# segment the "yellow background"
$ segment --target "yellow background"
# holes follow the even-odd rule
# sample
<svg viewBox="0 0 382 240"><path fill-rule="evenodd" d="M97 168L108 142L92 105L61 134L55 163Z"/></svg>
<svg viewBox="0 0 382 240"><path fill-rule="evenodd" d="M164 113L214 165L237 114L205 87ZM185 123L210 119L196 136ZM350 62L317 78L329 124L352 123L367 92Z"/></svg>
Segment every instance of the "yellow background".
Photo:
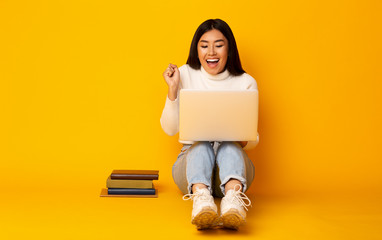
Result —
<svg viewBox="0 0 382 240"><path fill-rule="evenodd" d="M381 2L377 0L351 1L297 1L200 1L14 1L0 0L0 176L1 196L0 233L3 239L30 238L48 239L163 238L173 239L204 238L311 239L381 239L382 208L381 139L382 133ZM256 180L248 193L254 206L248 213L248 223L238 232L219 230L199 232L190 224L191 202L182 202L180 193L171 179L171 168L181 147L176 137L169 137L162 131L159 121L167 90L161 75L168 63L185 64L192 37L199 24L208 18L221 18L229 24L235 35L244 69L257 80L260 94L259 126L260 142L257 148L248 154L256 165ZM159 199L122 199L100 198L99 193L112 169L159 169Z"/></svg>

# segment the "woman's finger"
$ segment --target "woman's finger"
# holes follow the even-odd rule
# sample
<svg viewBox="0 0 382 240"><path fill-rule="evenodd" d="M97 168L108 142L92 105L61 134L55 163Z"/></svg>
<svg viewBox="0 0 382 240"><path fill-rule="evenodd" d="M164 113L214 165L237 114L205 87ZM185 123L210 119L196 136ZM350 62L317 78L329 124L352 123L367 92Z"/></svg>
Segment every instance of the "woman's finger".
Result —
<svg viewBox="0 0 382 240"><path fill-rule="evenodd" d="M174 72L179 73L179 70L176 66L176 64L174 69L173 67Z"/></svg>
<svg viewBox="0 0 382 240"><path fill-rule="evenodd" d="M173 64L171 64L170 62L169 67L173 70L177 69L177 65Z"/></svg>
<svg viewBox="0 0 382 240"><path fill-rule="evenodd" d="M175 65L171 64L169 64L168 68L166 70L166 75L171 77L175 71L173 66ZM176 64L175 66L176 67Z"/></svg>

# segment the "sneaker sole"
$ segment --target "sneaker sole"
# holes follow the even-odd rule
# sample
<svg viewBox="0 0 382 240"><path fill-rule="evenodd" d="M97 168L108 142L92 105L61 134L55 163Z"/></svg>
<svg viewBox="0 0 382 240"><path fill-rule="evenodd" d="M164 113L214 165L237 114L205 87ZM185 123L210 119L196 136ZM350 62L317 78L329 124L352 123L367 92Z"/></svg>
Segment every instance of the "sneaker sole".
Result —
<svg viewBox="0 0 382 240"><path fill-rule="evenodd" d="M192 224L196 225L198 230L207 229L215 226L218 222L218 215L213 209L209 207L206 207L202 209L201 212L194 217L191 222Z"/></svg>
<svg viewBox="0 0 382 240"><path fill-rule="evenodd" d="M221 220L223 224L223 227L237 230L239 226L245 223L245 219L239 214L238 210L234 209L231 209L223 215L221 216Z"/></svg>

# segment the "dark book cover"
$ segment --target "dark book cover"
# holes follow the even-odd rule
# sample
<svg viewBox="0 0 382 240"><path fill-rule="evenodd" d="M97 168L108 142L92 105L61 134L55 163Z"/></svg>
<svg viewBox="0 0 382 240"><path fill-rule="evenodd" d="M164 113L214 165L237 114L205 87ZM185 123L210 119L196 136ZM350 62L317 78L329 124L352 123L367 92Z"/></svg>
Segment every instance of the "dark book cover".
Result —
<svg viewBox="0 0 382 240"><path fill-rule="evenodd" d="M156 194L156 190L153 188L149 189L135 188L108 188L108 194L113 195L113 194L118 195L154 195Z"/></svg>
<svg viewBox="0 0 382 240"><path fill-rule="evenodd" d="M100 197L104 197L121 198L158 198L158 189L155 189L155 195L135 195L117 194L108 194L108 189L106 188L102 188L101 190Z"/></svg>
<svg viewBox="0 0 382 240"><path fill-rule="evenodd" d="M113 170L110 176L112 180L113 179L119 179L138 180L158 180L159 176L159 171L157 170Z"/></svg>

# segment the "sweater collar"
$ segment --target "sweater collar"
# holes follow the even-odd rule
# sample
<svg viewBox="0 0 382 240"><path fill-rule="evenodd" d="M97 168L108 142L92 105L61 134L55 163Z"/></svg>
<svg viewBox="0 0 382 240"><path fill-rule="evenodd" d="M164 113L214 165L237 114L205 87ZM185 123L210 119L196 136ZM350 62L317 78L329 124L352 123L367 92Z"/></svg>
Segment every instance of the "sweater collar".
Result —
<svg viewBox="0 0 382 240"><path fill-rule="evenodd" d="M222 72L216 75L212 75L207 72L203 67L202 65L201 67L201 71L204 76L211 80L219 81L220 80L224 80L228 78L230 74L226 68L223 72Z"/></svg>

